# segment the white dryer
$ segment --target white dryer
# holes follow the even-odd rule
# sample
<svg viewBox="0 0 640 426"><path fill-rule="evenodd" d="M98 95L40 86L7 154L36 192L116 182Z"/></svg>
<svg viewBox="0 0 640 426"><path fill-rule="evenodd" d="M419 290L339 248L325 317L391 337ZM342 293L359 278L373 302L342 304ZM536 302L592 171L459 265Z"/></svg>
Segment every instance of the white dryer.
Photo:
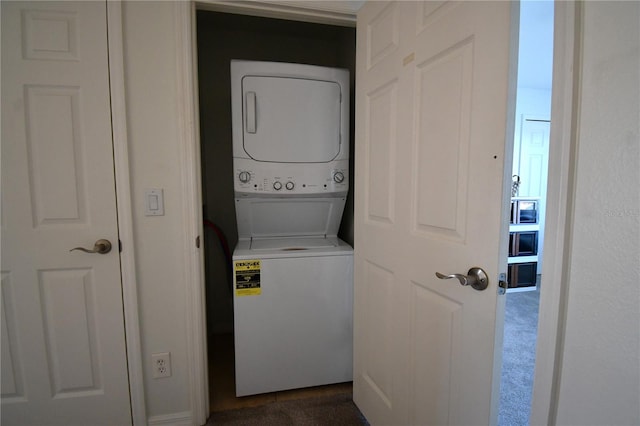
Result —
<svg viewBox="0 0 640 426"><path fill-rule="evenodd" d="M353 250L337 237L348 189L349 173L348 169L349 87L347 70L295 64L247 61L231 61L234 181L239 242L234 251L234 315L236 396L352 381Z"/></svg>

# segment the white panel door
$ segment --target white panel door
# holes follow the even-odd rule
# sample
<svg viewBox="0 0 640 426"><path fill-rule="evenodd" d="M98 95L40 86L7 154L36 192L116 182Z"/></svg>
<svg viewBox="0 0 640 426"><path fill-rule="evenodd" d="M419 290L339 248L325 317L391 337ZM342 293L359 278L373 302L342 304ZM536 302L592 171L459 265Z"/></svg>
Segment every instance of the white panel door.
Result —
<svg viewBox="0 0 640 426"><path fill-rule="evenodd" d="M522 127L520 143L519 174L521 181L518 196L535 197L541 197L543 202L546 195L548 169L548 160L550 129L550 121L524 116L522 122Z"/></svg>
<svg viewBox="0 0 640 426"><path fill-rule="evenodd" d="M123 307L118 247L110 110L105 2L2 2L2 389L2 424L21 425L130 424L131 420L124 334ZM75 247L93 248L97 239L109 239L115 247L108 254L91 254L69 250Z"/></svg>
<svg viewBox="0 0 640 426"><path fill-rule="evenodd" d="M546 218L546 192L548 177L548 168L550 125L549 120L524 116L522 120L520 145L519 150L519 175L521 179L518 196L539 197L539 211L538 221L539 225L538 240L538 252L537 273L540 274L542 270L544 245L544 230Z"/></svg>
<svg viewBox="0 0 640 426"><path fill-rule="evenodd" d="M506 260L508 188L504 184L505 162L510 170L510 154L505 152L509 70L510 2L366 2L358 15L355 218L355 343L354 399L371 424L472 425L495 423L499 369L493 365L499 361L500 343L495 348L496 328L505 302L497 293L498 272L506 272ZM471 267L481 267L488 273L489 285L483 292L460 284L457 279L439 280L434 272L466 274Z"/></svg>

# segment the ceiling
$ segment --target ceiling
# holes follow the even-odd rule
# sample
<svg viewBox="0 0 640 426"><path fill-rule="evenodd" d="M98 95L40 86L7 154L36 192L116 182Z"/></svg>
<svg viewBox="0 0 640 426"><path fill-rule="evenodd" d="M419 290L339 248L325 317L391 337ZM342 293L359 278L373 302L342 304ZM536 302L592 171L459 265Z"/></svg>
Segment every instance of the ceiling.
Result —
<svg viewBox="0 0 640 426"><path fill-rule="evenodd" d="M518 87L541 89L551 89L553 52L553 1L521 1L520 39L518 73Z"/></svg>

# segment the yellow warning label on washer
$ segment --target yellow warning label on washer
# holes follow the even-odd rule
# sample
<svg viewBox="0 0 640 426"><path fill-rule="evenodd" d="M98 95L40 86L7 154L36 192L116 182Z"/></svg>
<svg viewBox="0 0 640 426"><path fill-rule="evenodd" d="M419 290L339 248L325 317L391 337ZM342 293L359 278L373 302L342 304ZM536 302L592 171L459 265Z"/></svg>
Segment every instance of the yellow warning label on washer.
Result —
<svg viewBox="0 0 640 426"><path fill-rule="evenodd" d="M234 276L236 296L245 296L260 295L261 293L260 275L261 271L261 260L243 260L241 261L234 261Z"/></svg>

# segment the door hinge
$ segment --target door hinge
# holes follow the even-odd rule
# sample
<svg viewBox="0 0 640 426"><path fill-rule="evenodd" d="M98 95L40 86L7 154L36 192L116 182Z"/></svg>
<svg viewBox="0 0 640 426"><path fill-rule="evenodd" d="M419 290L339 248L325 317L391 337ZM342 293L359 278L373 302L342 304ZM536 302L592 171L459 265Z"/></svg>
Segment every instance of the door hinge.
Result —
<svg viewBox="0 0 640 426"><path fill-rule="evenodd" d="M199 250L200 246L200 238L199 234L196 238L196 246Z"/></svg>
<svg viewBox="0 0 640 426"><path fill-rule="evenodd" d="M120 253L122 252L123 248L121 240L118 240L118 248Z"/></svg>
<svg viewBox="0 0 640 426"><path fill-rule="evenodd" d="M502 295L506 294L506 291L508 287L508 285L506 273L500 273L498 279L498 295Z"/></svg>

